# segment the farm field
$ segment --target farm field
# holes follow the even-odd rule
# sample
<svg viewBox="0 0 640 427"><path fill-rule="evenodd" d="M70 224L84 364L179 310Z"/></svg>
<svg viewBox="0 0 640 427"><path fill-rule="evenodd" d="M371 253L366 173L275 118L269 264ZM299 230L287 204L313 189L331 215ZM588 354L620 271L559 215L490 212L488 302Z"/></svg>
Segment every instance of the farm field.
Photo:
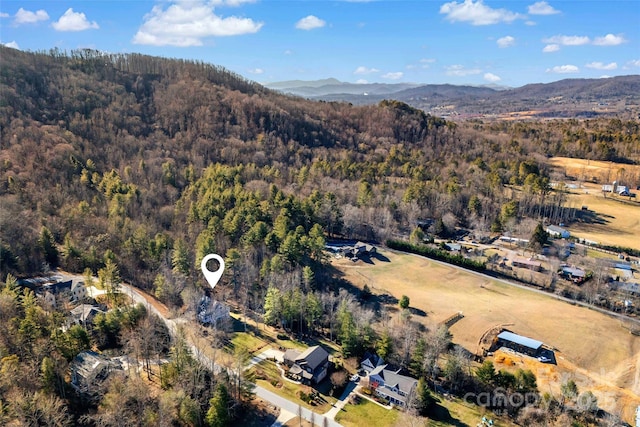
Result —
<svg viewBox="0 0 640 427"><path fill-rule="evenodd" d="M628 202L623 198L616 199L610 195L605 198L600 190L601 186L587 183L582 190L574 190L568 196L568 203L576 207L586 206L604 220L604 224L574 223L567 228L574 236L603 244L607 244L635 248L640 248L640 204L633 204Z"/></svg>
<svg viewBox="0 0 640 427"><path fill-rule="evenodd" d="M549 296L536 293L486 278L420 257L381 249L381 257L371 259L372 263L356 262L344 259L333 260L333 265L344 274L344 278L360 288L367 284L374 293L388 293L399 299L403 295L409 296L412 307L424 311L426 316L414 315L414 319L432 327L459 311L465 316L450 328L454 341L475 353L480 338L488 329L501 325L517 333L540 340L560 351L556 354L561 362L557 369L582 373L581 377L575 379L585 386L592 387L595 394L614 393L628 403L640 404L640 382L636 381L640 374L640 338L629 333L618 320L601 313L553 299ZM537 364L540 370L547 370L547 365ZM607 399L611 405L616 405L615 400Z"/></svg>
<svg viewBox="0 0 640 427"><path fill-rule="evenodd" d="M572 235L599 243L636 248L640 248L640 191L634 190L636 185L640 185L640 166L579 159L561 158L553 158L550 163L557 168L565 171L566 175L574 177L580 181L582 188L573 190L568 194L566 205L578 208L586 205L590 211L594 211L603 222L599 224L577 223L571 224L568 228ZM639 193L635 202L631 201L626 197L617 197L610 194L605 198L601 190L602 184L609 183L617 179L622 184L633 186L632 192ZM596 184L582 181L595 179L599 182Z"/></svg>
<svg viewBox="0 0 640 427"><path fill-rule="evenodd" d="M630 185L640 181L640 165L632 165L612 162L562 157L554 157L549 160L552 166L565 170L566 175L573 177L579 181L596 181L600 184L611 184L612 181L619 180L619 184Z"/></svg>

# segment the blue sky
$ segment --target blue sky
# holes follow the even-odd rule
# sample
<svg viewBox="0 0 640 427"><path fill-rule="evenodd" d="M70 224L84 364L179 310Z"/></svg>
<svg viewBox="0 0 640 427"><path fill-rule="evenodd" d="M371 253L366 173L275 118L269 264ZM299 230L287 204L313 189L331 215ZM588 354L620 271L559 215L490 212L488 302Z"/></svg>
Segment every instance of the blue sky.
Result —
<svg viewBox="0 0 640 427"><path fill-rule="evenodd" d="M100 1L21 1L3 0L0 4L0 42L11 47L34 51L57 47L64 50L92 48L115 53L136 52L159 56L200 60L222 66L260 83L295 79L312 80L331 77L350 82L394 82L521 85L571 78L593 78L640 73L640 0L547 1L433 0L330 1L318 0Z"/></svg>

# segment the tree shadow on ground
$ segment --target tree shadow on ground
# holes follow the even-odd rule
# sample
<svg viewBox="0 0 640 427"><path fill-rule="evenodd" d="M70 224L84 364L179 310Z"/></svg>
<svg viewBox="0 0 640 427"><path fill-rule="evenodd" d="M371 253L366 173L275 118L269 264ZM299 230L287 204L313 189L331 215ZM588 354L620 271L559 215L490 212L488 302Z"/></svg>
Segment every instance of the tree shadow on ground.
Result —
<svg viewBox="0 0 640 427"><path fill-rule="evenodd" d="M378 252L377 252L373 254L372 258L373 258L376 260L383 262L390 262L390 259L384 255Z"/></svg>
<svg viewBox="0 0 640 427"><path fill-rule="evenodd" d="M427 314L424 310L417 308L413 307L409 307L409 310L411 314L416 316L425 317L427 316Z"/></svg>
<svg viewBox="0 0 640 427"><path fill-rule="evenodd" d="M450 412L449 409L436 403L432 407L429 412L429 418L435 421L445 423L452 426L459 427L469 427L469 425L453 417Z"/></svg>
<svg viewBox="0 0 640 427"><path fill-rule="evenodd" d="M616 218L612 216L600 213L590 210L581 210L577 211L576 220L578 222L589 224L596 224L605 225L609 223L609 219Z"/></svg>

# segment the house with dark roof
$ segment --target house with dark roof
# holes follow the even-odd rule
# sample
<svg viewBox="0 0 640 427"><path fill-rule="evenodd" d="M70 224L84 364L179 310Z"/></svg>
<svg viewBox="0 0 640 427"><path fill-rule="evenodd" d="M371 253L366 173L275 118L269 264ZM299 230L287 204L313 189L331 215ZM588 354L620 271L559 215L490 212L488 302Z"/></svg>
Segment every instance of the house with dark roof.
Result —
<svg viewBox="0 0 640 427"><path fill-rule="evenodd" d="M410 403L411 396L415 395L415 389L417 386L418 381L414 378L400 374L400 369L396 370L392 369L387 369L389 365L380 365L371 371L369 375L369 382L370 386L375 392L379 396L387 400L394 405L405 407Z"/></svg>
<svg viewBox="0 0 640 427"><path fill-rule="evenodd" d="M49 283L44 284L39 290L39 292L43 297L45 303L51 307L56 307L59 299L58 296L65 295L66 299L69 299L72 286L72 279L67 281L61 281Z"/></svg>
<svg viewBox="0 0 640 427"><path fill-rule="evenodd" d="M372 371L377 367L385 364L383 358L376 354L366 353L360 365L362 369L368 373Z"/></svg>
<svg viewBox="0 0 640 427"><path fill-rule="evenodd" d="M562 267L560 274L564 279L570 280L577 284L581 284L585 281L587 276L586 271L580 268L567 266L566 265Z"/></svg>
<svg viewBox="0 0 640 427"><path fill-rule="evenodd" d="M289 374L293 377L307 384L316 384L323 380L326 376L328 371L329 362L328 358L329 354L325 349L320 346L313 346L301 353L295 350L287 350L283 357L284 362L289 368Z"/></svg>

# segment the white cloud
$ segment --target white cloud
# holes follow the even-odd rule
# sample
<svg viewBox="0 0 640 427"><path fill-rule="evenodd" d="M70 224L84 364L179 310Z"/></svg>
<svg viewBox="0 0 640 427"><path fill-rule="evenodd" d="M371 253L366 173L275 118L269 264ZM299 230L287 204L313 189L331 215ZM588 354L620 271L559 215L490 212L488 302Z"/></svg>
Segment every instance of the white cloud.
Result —
<svg viewBox="0 0 640 427"><path fill-rule="evenodd" d="M492 73L485 73L484 76L483 76L486 81L493 83L500 81L501 81L501 78L498 76Z"/></svg>
<svg viewBox="0 0 640 427"><path fill-rule="evenodd" d="M404 73L402 72L390 72L383 75L382 74L382 78L383 78L391 80L397 80L403 77Z"/></svg>
<svg viewBox="0 0 640 427"><path fill-rule="evenodd" d="M593 42L594 45L603 46L612 46L619 45L628 41L620 35L607 34L606 36L600 37L595 38Z"/></svg>
<svg viewBox="0 0 640 427"><path fill-rule="evenodd" d="M542 51L544 53L549 53L556 52L560 50L560 45L556 44L549 44L545 46Z"/></svg>
<svg viewBox="0 0 640 427"><path fill-rule="evenodd" d="M225 6L236 7L240 6L245 3L255 3L255 0L210 0L209 3L213 6Z"/></svg>
<svg viewBox="0 0 640 427"><path fill-rule="evenodd" d="M496 41L499 47L501 48L505 48L513 46L515 43L515 38L511 36L507 36L500 38Z"/></svg>
<svg viewBox="0 0 640 427"><path fill-rule="evenodd" d="M150 12L144 16L144 22L133 38L133 43L160 46L169 45L182 47L191 46L202 46L202 38L217 36L233 36L258 32L264 24L260 22L256 22L249 18L241 18L233 16L224 18L215 14L212 5L197 2L183 2L170 5L165 11L160 5L154 6Z"/></svg>
<svg viewBox="0 0 640 427"><path fill-rule="evenodd" d="M613 70L617 69L618 66L616 62L612 62L608 64L604 64L603 62L592 62L585 65L588 68L599 70Z"/></svg>
<svg viewBox="0 0 640 427"><path fill-rule="evenodd" d="M540 1L528 6L528 13L532 15L548 15L557 14L561 12L555 9L545 1Z"/></svg>
<svg viewBox="0 0 640 427"><path fill-rule="evenodd" d="M3 45L10 48L17 49L19 50L20 49L18 44L14 41L10 41L12 42L2 43L2 45Z"/></svg>
<svg viewBox="0 0 640 427"><path fill-rule="evenodd" d="M467 68L462 65L451 65L445 68L445 73L449 76L461 77L474 75L475 74L479 74L483 71L478 68Z"/></svg>
<svg viewBox="0 0 640 427"><path fill-rule="evenodd" d="M8 13L0 12L0 18L7 18L11 16Z"/></svg>
<svg viewBox="0 0 640 427"><path fill-rule="evenodd" d="M306 30L310 30L323 27L327 24L325 21L313 15L310 15L306 17L299 20L295 25L296 29Z"/></svg>
<svg viewBox="0 0 640 427"><path fill-rule="evenodd" d="M470 75L474 75L479 74L482 72L480 69L474 68L470 69L466 68L462 65L453 65L445 67L447 75L451 76L462 77Z"/></svg>
<svg viewBox="0 0 640 427"><path fill-rule="evenodd" d="M588 36L575 36L557 35L543 40L543 42L549 44L557 44L567 46L572 46L585 45L590 43L590 40Z"/></svg>
<svg viewBox="0 0 640 427"><path fill-rule="evenodd" d="M288 49L283 52L285 56L286 55L292 55L293 53L293 51Z"/></svg>
<svg viewBox="0 0 640 427"><path fill-rule="evenodd" d="M74 12L72 8L69 8L59 19L58 21L52 23L53 28L58 31L82 31L90 29L98 29L99 27L95 21L88 21L85 14L80 12Z"/></svg>
<svg viewBox="0 0 640 427"><path fill-rule="evenodd" d="M353 74L360 75L364 75L368 74L375 73L379 72L379 70L375 68L369 68L364 66L360 66L356 68L356 69L353 73Z"/></svg>
<svg viewBox="0 0 640 427"><path fill-rule="evenodd" d="M359 84L368 84L368 81L365 79L359 79L354 83Z"/></svg>
<svg viewBox="0 0 640 427"><path fill-rule="evenodd" d="M525 25L530 26L535 26L538 24L534 21L528 20L529 21L525 21Z"/></svg>
<svg viewBox="0 0 640 427"><path fill-rule="evenodd" d="M636 60L629 61L629 66L638 67L640 67L640 59Z"/></svg>
<svg viewBox="0 0 640 427"><path fill-rule="evenodd" d="M430 58L423 58L419 60L420 67L424 69L429 69L431 65L432 64L436 62L436 59Z"/></svg>
<svg viewBox="0 0 640 427"><path fill-rule="evenodd" d="M15 15L14 24L27 24L36 23L41 21L45 21L49 19L48 13L44 10L38 10L35 12L30 11L20 8Z"/></svg>
<svg viewBox="0 0 640 427"><path fill-rule="evenodd" d="M264 70L260 68L256 68L252 69L249 69L248 72L252 74L263 74L264 72Z"/></svg>
<svg viewBox="0 0 640 427"><path fill-rule="evenodd" d="M490 25L502 22L510 23L517 19L524 18L520 14L512 12L506 9L494 9L484 4L482 0L465 0L460 3L454 1L443 4L440 8L440 14L446 15L446 19L452 22L468 22L474 25Z"/></svg>
<svg viewBox="0 0 640 427"><path fill-rule="evenodd" d="M552 68L546 70L546 72L549 72L561 74L577 73L579 72L579 68L577 66L573 65L563 65L559 66L555 66Z"/></svg>

